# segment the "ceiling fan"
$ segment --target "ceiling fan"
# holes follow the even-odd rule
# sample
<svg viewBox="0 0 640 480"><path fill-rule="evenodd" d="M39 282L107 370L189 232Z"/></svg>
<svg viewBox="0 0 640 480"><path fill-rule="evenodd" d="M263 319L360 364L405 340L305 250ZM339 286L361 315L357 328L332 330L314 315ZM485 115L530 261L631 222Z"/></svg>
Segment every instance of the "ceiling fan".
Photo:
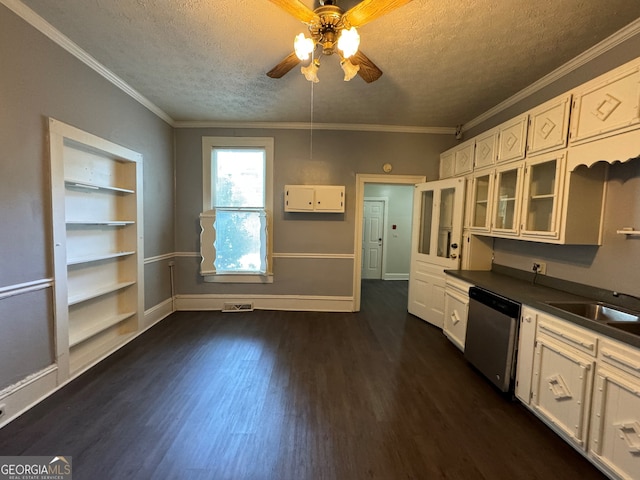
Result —
<svg viewBox="0 0 640 480"><path fill-rule="evenodd" d="M345 75L345 81L350 80L357 74L369 84L382 76L382 71L365 55L358 49L359 37L356 28L361 26L411 1L412 0L364 0L345 12L331 0L320 0L320 6L314 10L310 9L299 0L269 0L295 17L308 26L310 37L305 37L302 33L297 36L294 43L295 51L290 54L266 74L272 78L280 78L301 62L311 58L311 62L300 69L308 81L318 82L317 72L320 65L319 59L321 55L331 55L335 53L340 57L340 63ZM317 57L313 53L320 46L320 52Z"/></svg>

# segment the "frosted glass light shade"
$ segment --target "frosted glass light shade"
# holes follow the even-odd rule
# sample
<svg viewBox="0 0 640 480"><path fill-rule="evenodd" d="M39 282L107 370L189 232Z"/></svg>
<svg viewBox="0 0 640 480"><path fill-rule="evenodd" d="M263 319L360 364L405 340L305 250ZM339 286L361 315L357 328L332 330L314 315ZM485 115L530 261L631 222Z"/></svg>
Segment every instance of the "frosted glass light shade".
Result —
<svg viewBox="0 0 640 480"><path fill-rule="evenodd" d="M314 41L310 38L305 37L303 33L299 33L295 38L294 43L294 48L296 55L299 59L303 61L308 59L315 46Z"/></svg>
<svg viewBox="0 0 640 480"><path fill-rule="evenodd" d="M316 83L320 82L317 76L318 66L313 60L309 65L305 67L301 67L301 71L307 80Z"/></svg>
<svg viewBox="0 0 640 480"><path fill-rule="evenodd" d="M357 52L359 45L360 37L355 27L348 29L343 29L338 40L337 47L342 51L344 58L349 58Z"/></svg>
<svg viewBox="0 0 640 480"><path fill-rule="evenodd" d="M348 59L344 59L341 63L341 66L343 70L345 75L344 77L344 81L350 81L358 72L360 68L360 65L355 65L351 63Z"/></svg>

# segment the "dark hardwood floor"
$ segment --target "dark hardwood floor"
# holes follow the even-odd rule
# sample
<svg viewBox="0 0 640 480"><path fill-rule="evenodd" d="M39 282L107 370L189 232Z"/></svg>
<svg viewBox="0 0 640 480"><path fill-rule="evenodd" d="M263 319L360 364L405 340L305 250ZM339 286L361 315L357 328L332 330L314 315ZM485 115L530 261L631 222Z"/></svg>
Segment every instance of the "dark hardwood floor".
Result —
<svg viewBox="0 0 640 480"><path fill-rule="evenodd" d="M65 455L73 457L74 479L395 479L603 479L602 474L517 402L510 401L467 365L461 353L437 329L406 313L407 282L364 281L360 314L259 311L243 313L177 312L0 431L0 455Z"/></svg>

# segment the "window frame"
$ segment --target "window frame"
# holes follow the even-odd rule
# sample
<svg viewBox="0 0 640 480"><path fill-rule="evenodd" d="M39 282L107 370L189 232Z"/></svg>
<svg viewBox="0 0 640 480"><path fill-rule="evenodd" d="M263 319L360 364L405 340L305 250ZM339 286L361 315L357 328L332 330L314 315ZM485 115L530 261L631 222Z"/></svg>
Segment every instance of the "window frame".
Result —
<svg viewBox="0 0 640 480"><path fill-rule="evenodd" d="M267 273L257 273L219 272L202 274L205 282L226 283L273 283L272 265L273 267L272 256L273 235L272 231L273 217L273 175L274 141L273 137L230 137L202 136L202 163L203 183L202 212L205 213L215 209L212 203L212 179L213 149L218 148L260 148L265 150L265 198L264 209L267 216L266 243Z"/></svg>

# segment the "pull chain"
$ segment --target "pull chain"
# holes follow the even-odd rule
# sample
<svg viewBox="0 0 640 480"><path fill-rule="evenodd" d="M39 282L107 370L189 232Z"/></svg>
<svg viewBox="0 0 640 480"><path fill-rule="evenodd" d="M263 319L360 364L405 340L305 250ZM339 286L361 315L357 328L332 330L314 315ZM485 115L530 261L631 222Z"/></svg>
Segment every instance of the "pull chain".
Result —
<svg viewBox="0 0 640 480"><path fill-rule="evenodd" d="M313 124L314 102L314 82L312 81L308 83L312 84L311 85L311 94L310 117L310 161L314 160L313 159ZM312 55L312 62L314 61L313 54Z"/></svg>

